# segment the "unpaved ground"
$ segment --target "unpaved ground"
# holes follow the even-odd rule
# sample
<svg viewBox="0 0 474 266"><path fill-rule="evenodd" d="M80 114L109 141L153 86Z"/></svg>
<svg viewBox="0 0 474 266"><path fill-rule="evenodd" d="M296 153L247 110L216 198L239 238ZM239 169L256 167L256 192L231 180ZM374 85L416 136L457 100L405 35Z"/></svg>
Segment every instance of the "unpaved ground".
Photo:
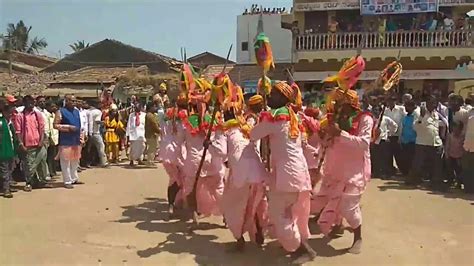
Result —
<svg viewBox="0 0 474 266"><path fill-rule="evenodd" d="M179 221L166 221L166 196L167 178L162 168L154 169L128 169L120 166L110 169L99 169L89 170L81 175L84 185L77 186L72 190L60 188L37 190L30 193L17 192L11 200L0 198L0 265L226 265L287 265L289 260L283 257L284 251L273 241L267 241L266 249L260 250L249 244L244 255L225 252L233 238L229 232L222 227L222 218L206 219L202 229L192 235L180 233L186 229L186 225ZM443 194L434 194L429 191L407 189L393 181L373 180L363 199L364 224L363 229L364 242L363 253L359 255L346 254L344 249L352 243L350 232L326 245L321 235L314 235L310 243L320 255L311 265L472 265L474 258L474 198L453 193Z"/></svg>

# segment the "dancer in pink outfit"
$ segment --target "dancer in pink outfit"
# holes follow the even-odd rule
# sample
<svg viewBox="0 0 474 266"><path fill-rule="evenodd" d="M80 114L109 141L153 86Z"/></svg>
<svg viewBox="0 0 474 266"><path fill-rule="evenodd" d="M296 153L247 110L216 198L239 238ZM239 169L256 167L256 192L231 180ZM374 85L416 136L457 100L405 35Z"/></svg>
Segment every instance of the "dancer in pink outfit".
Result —
<svg viewBox="0 0 474 266"><path fill-rule="evenodd" d="M202 111L197 109L204 105L199 104L203 98L192 98L189 103L191 110L191 115L182 121L184 128L184 134L178 136L177 145L180 150L183 143L186 151L183 170L184 176L183 193L186 198L187 205L194 213L194 221L197 225L198 213L202 216L220 215L219 201L222 196L224 187L223 178L225 171L223 163L223 159L213 155L213 152L207 152L204 163L197 181L196 175L203 153L204 147L205 135L210 125L210 116L204 112L204 116L201 118ZM214 132L214 139L218 140L222 138L218 132ZM216 129L216 123L211 128Z"/></svg>
<svg viewBox="0 0 474 266"><path fill-rule="evenodd" d="M249 116L248 118L253 120L252 125L248 125L242 116L243 102L242 92L240 87L235 86L234 99L228 94L222 110L224 110L224 125L227 149L227 155L229 166L229 175L226 182L222 204L223 213L228 227L237 241L235 248L236 251L243 251L245 244L245 240L243 236L247 231L251 240L256 242L261 246L264 241L264 229L268 224L268 217L267 212L268 206L265 195L265 188L264 181L266 174L264 166L260 158L257 143L248 139L248 131L255 123L254 117Z"/></svg>
<svg viewBox="0 0 474 266"><path fill-rule="evenodd" d="M336 105L339 112L337 121L330 123L323 130L328 138L332 138L328 145L322 169L322 183L320 191L316 194L312 209L320 213L318 223L323 233L327 236L335 226L341 224L341 218L345 219L354 231L354 240L349 252L356 254L361 252L362 239L361 235L362 217L360 206L360 199L370 179L371 165L369 147L372 133L373 119L369 113L360 111L357 93L353 89L344 92L340 89L336 89L339 96Z"/></svg>
<svg viewBox="0 0 474 266"><path fill-rule="evenodd" d="M184 178L184 159L185 157L181 151L182 147L178 148L178 139L183 139L184 129L182 123L182 119L186 119L187 113L187 102L184 94L179 94L177 102L177 107L167 109L164 121L164 125L162 125L162 137L160 142L159 157L169 177L168 190L168 195L169 213L172 217L174 213L174 207L182 204L184 200L183 190Z"/></svg>
<svg viewBox="0 0 474 266"><path fill-rule="evenodd" d="M310 235L308 224L310 205L311 182L302 146L303 128L296 114L289 105L294 103L299 104L302 96L296 90L285 82L275 82L271 91L268 103L273 110L269 112L263 112L260 117L260 122L250 131L250 139L254 141L268 136L271 150L270 158L272 167L270 181L269 206L270 220L273 225L277 239L284 249L298 256L297 261L302 259L311 260L316 257L315 251L308 245L307 240Z"/></svg>

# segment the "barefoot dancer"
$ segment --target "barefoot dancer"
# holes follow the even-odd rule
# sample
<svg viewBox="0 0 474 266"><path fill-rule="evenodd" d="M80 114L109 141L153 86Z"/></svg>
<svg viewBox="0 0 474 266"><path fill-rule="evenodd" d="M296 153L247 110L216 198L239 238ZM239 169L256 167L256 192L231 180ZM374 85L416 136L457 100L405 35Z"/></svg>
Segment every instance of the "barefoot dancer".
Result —
<svg viewBox="0 0 474 266"><path fill-rule="evenodd" d="M169 212L170 216L174 214L174 207L183 203L183 190L182 190L184 179L183 166L184 168L184 159L182 146L178 148L178 139L185 133L182 124L182 120L187 118L187 107L186 96L181 93L178 97L176 107L168 108L165 114L164 123L162 126L162 137L160 142L159 157L169 177L168 190L167 197L168 195Z"/></svg>
<svg viewBox="0 0 474 266"><path fill-rule="evenodd" d="M318 223L323 233L327 236L334 227L340 224L342 217L346 220L354 231L354 239L353 244L349 252L356 254L361 252L362 238L361 234L362 218L360 206L361 197L369 181L371 165L369 148L373 124L373 119L369 113L361 111L356 91L352 90L345 92L341 89L336 89L337 99L336 104L340 110L339 119L335 123L331 123L323 130L333 139L327 148L322 171L322 185L313 202L312 209L321 213Z"/></svg>
<svg viewBox="0 0 474 266"><path fill-rule="evenodd" d="M308 224L310 205L311 182L306 161L303 154L301 125L296 114L289 104L297 103L301 100L299 92L285 82L280 81L275 83L270 93L269 106L273 109L269 112L262 112L259 123L250 131L250 139L254 141L269 136L271 154L270 158L272 167L270 180L269 205L270 220L273 225L277 239L284 249L290 252L312 259L317 255L309 246L307 240L310 235Z"/></svg>
<svg viewBox="0 0 474 266"><path fill-rule="evenodd" d="M257 142L248 140L248 132L250 127L254 125L256 120L253 121L252 125L247 124L242 116L243 102L243 95L240 87L234 86L235 90L232 94L237 96L233 99L231 95L227 95L223 108L224 112L224 127L226 135L227 149L227 154L229 165L229 175L227 179L222 202L224 217L228 227L237 241L235 247L236 251L242 251L244 247L245 241L243 235L248 232L250 239L260 245L264 243L264 228L268 223L267 211L268 205L265 195L265 186L263 182L266 175L265 168L260 158Z"/></svg>

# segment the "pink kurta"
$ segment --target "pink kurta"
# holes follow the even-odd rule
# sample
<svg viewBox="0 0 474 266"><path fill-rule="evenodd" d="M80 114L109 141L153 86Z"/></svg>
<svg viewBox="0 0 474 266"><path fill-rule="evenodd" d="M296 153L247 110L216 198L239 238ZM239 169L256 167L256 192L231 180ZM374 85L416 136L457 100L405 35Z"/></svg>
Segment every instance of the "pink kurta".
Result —
<svg viewBox="0 0 474 266"><path fill-rule="evenodd" d="M270 180L269 213L274 232L279 242L287 251L292 252L296 250L300 245L302 240L309 238L309 232L308 223L310 207L310 199L311 183L307 165L303 152L301 135L294 139L289 138L289 121L262 121L253 128L250 134L251 140L261 139L268 136L270 144L272 173Z"/></svg>
<svg viewBox="0 0 474 266"><path fill-rule="evenodd" d="M258 149L255 143L244 137L240 129L236 127L226 131L229 169L229 176L226 183L222 204L223 213L228 227L236 239L239 239L246 231L250 237L254 242L257 231L257 222L263 233L268 225L268 204L265 195L265 187L263 182L267 173L258 153Z"/></svg>
<svg viewBox="0 0 474 266"><path fill-rule="evenodd" d="M223 183L223 177L225 170L222 158L213 158L212 153L210 150L206 155L205 161L200 174L196 188L196 197L198 212L204 216L215 215L220 215L219 201L222 196L224 186ZM196 175L203 152L204 148L203 145L205 137L204 132L193 135L187 130L185 130L183 135L178 140L178 147L180 147L180 143L184 143L186 150L186 157L184 161L184 179L183 192L185 196L189 195L193 190L196 179Z"/></svg>
<svg viewBox="0 0 474 266"><path fill-rule="evenodd" d="M350 134L346 131L342 131L340 136L334 140L333 144L328 147L322 170L323 179L320 191L316 195L313 200L312 211L321 213L318 223L323 233L328 234L333 226L338 223L339 217L345 218L352 228L356 228L361 225L362 219L360 208L360 199L370 179L371 171L371 165L369 148L373 123L372 117L368 115L362 114L359 121L356 130Z"/></svg>
<svg viewBox="0 0 474 266"><path fill-rule="evenodd" d="M319 161L318 159L320 143L318 135L319 127L319 121L313 118L300 113L300 117L302 117L304 123L311 133L308 135L308 139L303 143L303 150L309 169L317 169Z"/></svg>
<svg viewBox="0 0 474 266"><path fill-rule="evenodd" d="M180 142L180 148L178 148L178 139L182 138L184 133L184 129L181 123L177 120L175 125L173 125L172 121L166 121L162 127L162 137L160 141L159 158L162 162L163 166L169 177L168 187L175 183L179 186L180 190L176 196L175 203L176 204L183 201L184 197L183 191L184 179L184 163L185 153L182 152L186 150L185 149Z"/></svg>

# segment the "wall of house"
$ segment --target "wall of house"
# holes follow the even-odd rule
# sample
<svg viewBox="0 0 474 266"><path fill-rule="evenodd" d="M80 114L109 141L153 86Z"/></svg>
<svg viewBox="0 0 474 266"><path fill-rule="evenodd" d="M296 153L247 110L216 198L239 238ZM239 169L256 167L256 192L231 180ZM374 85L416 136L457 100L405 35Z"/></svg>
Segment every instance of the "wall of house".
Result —
<svg viewBox="0 0 474 266"><path fill-rule="evenodd" d="M263 17L264 31L269 38L272 46L273 56L276 63L286 63L291 62L292 52L291 54L292 38L291 30L283 29L281 27L281 14L264 14ZM241 15L237 17L237 64L250 64L255 63L255 53L253 47L255 38L257 34L257 26L260 15Z"/></svg>

